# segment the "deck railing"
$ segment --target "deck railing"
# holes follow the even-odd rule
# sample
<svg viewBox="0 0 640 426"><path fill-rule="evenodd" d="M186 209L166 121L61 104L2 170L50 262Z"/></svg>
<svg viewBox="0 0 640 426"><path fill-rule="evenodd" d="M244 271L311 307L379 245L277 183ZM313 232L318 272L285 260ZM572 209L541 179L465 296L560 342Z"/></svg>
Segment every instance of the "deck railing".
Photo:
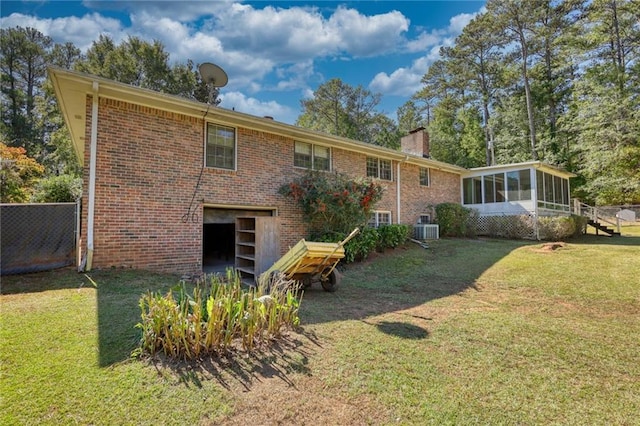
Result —
<svg viewBox="0 0 640 426"><path fill-rule="evenodd" d="M615 222L608 217L603 214L601 210L596 207L583 203L578 199L574 199L574 214L586 217L590 219L595 222L606 222L606 223L616 227L617 232L620 232L620 220L616 215Z"/></svg>

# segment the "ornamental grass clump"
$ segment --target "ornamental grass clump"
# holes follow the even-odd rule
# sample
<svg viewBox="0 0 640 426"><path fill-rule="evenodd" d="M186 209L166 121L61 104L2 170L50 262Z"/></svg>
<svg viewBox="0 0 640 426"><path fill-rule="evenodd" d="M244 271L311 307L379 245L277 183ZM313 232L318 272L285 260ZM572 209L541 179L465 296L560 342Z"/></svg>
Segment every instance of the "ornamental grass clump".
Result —
<svg viewBox="0 0 640 426"><path fill-rule="evenodd" d="M184 282L171 289L166 295L149 292L142 296L139 302L141 313L141 322L137 324L142 334L137 354L146 353L152 355L160 352L172 358L188 360L200 358L205 355L215 355L240 347L246 351L251 351L259 344L265 344L283 336L282 331L299 325L299 310L301 297L295 288L290 288L274 285L268 290L262 286L246 289L242 287L240 277L234 272L229 270L225 279L213 274L207 283L198 283L189 292Z"/></svg>

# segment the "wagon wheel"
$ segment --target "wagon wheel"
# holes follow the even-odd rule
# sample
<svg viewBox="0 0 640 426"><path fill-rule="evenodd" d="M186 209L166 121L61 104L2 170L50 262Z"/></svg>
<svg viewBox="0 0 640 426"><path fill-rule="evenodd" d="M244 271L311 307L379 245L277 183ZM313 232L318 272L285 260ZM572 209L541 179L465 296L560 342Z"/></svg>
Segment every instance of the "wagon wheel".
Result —
<svg viewBox="0 0 640 426"><path fill-rule="evenodd" d="M328 292L334 292L340 283L341 281L341 276L334 268L328 276L328 277L324 278L324 273L320 276L322 276L321 280L321 284L324 290Z"/></svg>

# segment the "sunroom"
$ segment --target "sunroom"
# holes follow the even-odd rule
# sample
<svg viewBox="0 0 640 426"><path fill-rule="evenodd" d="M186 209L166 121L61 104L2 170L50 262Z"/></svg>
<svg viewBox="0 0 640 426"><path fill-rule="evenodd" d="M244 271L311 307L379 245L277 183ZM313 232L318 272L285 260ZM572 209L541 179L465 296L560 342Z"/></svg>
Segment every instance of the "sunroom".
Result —
<svg viewBox="0 0 640 426"><path fill-rule="evenodd" d="M529 237L539 239L538 218L553 216L567 216L571 215L570 190L570 179L574 174L539 161L475 168L471 169L462 175L461 196L463 205L478 212L477 232L481 235L502 233L511 236ZM519 217L516 219L505 219L508 217ZM500 217L506 218L500 221Z"/></svg>

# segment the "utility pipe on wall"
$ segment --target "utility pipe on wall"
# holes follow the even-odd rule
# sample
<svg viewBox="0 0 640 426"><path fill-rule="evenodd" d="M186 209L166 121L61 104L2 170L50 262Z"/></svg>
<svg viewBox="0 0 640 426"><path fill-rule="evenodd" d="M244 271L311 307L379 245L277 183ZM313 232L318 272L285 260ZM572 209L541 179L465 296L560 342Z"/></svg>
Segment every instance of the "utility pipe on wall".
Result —
<svg viewBox="0 0 640 426"><path fill-rule="evenodd" d="M97 153L97 139L98 117L98 93L99 85L97 81L93 81L93 86L91 126L90 145L89 181L88 196L87 240L87 260L85 270L90 271L92 267L92 262L94 247L94 223L95 201L95 187L96 175Z"/></svg>
<svg viewBox="0 0 640 426"><path fill-rule="evenodd" d="M396 195L397 205L396 224L400 224L401 222L400 218L401 214L401 188L400 165L408 160L409 156L406 156L404 160L397 162L397 171L396 175L397 191L397 197Z"/></svg>

